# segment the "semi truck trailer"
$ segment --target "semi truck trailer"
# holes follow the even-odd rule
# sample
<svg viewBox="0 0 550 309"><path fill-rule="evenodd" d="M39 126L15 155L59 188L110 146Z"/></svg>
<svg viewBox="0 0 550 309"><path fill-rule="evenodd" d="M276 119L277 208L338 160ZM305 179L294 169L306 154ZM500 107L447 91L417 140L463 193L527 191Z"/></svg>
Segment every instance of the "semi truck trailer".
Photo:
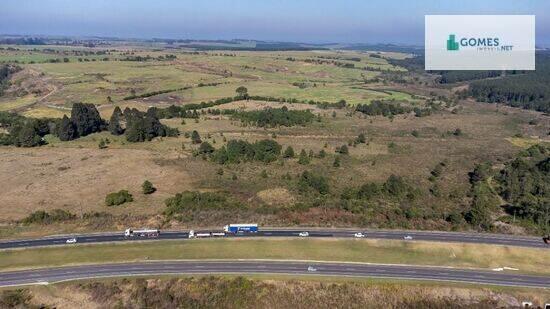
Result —
<svg viewBox="0 0 550 309"><path fill-rule="evenodd" d="M124 233L125 238L126 237L135 237L133 236L142 237L158 237L160 233L161 232L157 229L140 229L136 230L130 229L126 229Z"/></svg>
<svg viewBox="0 0 550 309"><path fill-rule="evenodd" d="M194 230L190 230L188 236L190 238L195 238L214 237L222 237L226 236L226 233L222 232L195 232Z"/></svg>
<svg viewBox="0 0 550 309"><path fill-rule="evenodd" d="M258 232L258 225L256 224L231 224L224 226L224 231L230 233L254 233Z"/></svg>

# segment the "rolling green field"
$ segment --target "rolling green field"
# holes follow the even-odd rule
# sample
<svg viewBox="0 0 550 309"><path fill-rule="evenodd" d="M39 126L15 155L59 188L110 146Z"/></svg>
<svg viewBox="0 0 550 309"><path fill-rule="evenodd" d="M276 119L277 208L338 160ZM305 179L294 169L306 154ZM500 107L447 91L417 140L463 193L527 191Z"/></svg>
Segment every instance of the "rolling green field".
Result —
<svg viewBox="0 0 550 309"><path fill-rule="evenodd" d="M402 93L390 94L360 87L366 81L381 74L377 70L400 72L404 70L388 63L387 59L370 57L368 53L320 51L296 52L212 52L196 54L141 49L133 50L131 56L150 56L154 58L168 54L176 55L177 59L169 61L150 60L145 62L120 61L129 55L123 49L110 51L105 55L73 55L80 49L41 46L31 49L27 47L18 46L13 50L0 50L0 62L18 62L26 69L41 73L40 77L34 76L35 79L43 80L59 89L32 109L40 109L42 112L33 113L31 109L26 111L30 115L44 115L44 109L52 105L69 107L75 102L93 103L97 105L116 103L133 93L140 94L165 90L175 90L184 87L215 83L215 86L173 92L138 100L151 105L164 105L206 101L235 95L234 89L239 86L247 86L251 95L271 96L297 99L334 102L344 99L352 104L367 103L374 99L393 98L402 99L409 95ZM0 110L10 110L21 105L0 103ZM68 62L48 63L49 59L62 59L66 58ZM355 68L346 68L334 64L352 64ZM403 58L402 54L388 54L388 57ZM375 83L367 86L371 88L383 87ZM348 61L350 57L361 59L359 61ZM94 50L79 50L86 53ZM79 62L78 58L89 60ZM106 56L109 61L101 61ZM304 87L297 86L303 83Z"/></svg>

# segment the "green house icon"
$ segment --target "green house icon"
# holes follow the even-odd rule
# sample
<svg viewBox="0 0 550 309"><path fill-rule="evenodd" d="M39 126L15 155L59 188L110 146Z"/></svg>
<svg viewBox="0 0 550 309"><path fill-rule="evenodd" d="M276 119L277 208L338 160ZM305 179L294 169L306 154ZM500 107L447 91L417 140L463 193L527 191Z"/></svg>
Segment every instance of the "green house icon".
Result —
<svg viewBox="0 0 550 309"><path fill-rule="evenodd" d="M455 41L455 35L450 33L449 38L447 41L447 50L452 51L454 51L459 50L459 46L458 42Z"/></svg>

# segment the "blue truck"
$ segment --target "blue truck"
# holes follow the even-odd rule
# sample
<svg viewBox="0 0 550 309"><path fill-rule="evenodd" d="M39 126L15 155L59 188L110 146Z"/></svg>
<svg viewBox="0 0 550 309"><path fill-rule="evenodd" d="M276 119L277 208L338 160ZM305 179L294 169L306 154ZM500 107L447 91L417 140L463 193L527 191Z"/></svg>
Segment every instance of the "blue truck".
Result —
<svg viewBox="0 0 550 309"><path fill-rule="evenodd" d="M240 233L254 233L258 232L258 225L256 224L230 224L225 226L224 227L224 231L230 233L235 233L233 234Z"/></svg>

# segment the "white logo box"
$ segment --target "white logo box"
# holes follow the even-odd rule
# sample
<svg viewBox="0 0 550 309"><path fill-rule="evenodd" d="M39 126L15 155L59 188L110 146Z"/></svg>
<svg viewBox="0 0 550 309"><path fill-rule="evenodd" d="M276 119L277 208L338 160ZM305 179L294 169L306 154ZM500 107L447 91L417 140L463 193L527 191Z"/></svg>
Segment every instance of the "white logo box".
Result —
<svg viewBox="0 0 550 309"><path fill-rule="evenodd" d="M425 15L425 70L535 70L535 15ZM494 38L498 38L498 46L466 46L460 45L462 39L468 39L462 43L478 41L495 44ZM455 35L455 41L459 43L458 50L448 50L447 41L450 35ZM480 51L479 47L486 47Z"/></svg>

